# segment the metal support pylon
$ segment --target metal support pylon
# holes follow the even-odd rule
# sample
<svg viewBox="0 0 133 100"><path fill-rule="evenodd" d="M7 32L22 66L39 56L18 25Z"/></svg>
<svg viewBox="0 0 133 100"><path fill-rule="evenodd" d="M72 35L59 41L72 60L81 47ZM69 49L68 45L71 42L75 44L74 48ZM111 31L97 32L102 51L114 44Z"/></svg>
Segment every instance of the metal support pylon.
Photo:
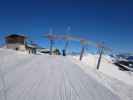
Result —
<svg viewBox="0 0 133 100"><path fill-rule="evenodd" d="M69 42L68 44L68 39L65 43L65 46L63 50L63 56L66 56L66 52Z"/></svg>
<svg viewBox="0 0 133 100"><path fill-rule="evenodd" d="M99 70L101 62L102 55L104 50L103 46L100 51L98 61L97 66L97 70Z"/></svg>
<svg viewBox="0 0 133 100"><path fill-rule="evenodd" d="M83 45L81 50L80 57L80 62L82 60L85 49L85 47Z"/></svg>
<svg viewBox="0 0 133 100"><path fill-rule="evenodd" d="M54 42L51 38L50 43L50 55L52 55L53 49L53 42Z"/></svg>

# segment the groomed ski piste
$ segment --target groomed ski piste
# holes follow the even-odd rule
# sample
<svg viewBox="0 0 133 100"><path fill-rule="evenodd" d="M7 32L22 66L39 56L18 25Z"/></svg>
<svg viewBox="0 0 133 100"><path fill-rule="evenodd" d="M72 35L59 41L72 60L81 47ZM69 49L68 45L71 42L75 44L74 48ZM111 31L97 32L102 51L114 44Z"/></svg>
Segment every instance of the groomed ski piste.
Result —
<svg viewBox="0 0 133 100"><path fill-rule="evenodd" d="M84 63L77 60L73 57L69 56L67 57L52 55L53 56L47 55L29 55L25 53L22 52L5 49L0 49L0 100L133 100L133 87L130 83L130 82L127 83L110 76L105 73L96 70L87 64Z"/></svg>

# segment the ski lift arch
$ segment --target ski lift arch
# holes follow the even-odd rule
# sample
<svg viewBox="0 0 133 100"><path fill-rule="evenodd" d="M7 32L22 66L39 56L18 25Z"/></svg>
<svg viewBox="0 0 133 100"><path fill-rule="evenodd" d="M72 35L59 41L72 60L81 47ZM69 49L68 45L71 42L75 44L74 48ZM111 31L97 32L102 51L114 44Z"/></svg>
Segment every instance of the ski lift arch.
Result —
<svg viewBox="0 0 133 100"><path fill-rule="evenodd" d="M105 46L104 45L103 41L102 43L95 43L89 40L82 38L74 36L66 35L59 35L51 34L47 34L43 36L46 38L48 38L49 41L50 39L50 55L52 55L53 41L58 40L62 40L66 41L63 51L63 56L66 56L66 50L68 46L68 41L79 41L81 45L81 50L79 60L81 61L82 60L85 49L86 46L91 45L99 49L100 50L99 55L98 61L97 64L97 69L99 69L101 61L102 55L104 51L113 51L111 49Z"/></svg>

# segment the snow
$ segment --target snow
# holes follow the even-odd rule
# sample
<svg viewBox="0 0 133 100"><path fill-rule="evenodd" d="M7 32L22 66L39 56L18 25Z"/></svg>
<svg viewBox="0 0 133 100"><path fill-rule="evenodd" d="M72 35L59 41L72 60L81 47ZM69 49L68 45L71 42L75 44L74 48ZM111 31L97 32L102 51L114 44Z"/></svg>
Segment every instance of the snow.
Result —
<svg viewBox="0 0 133 100"><path fill-rule="evenodd" d="M24 53L12 51L13 50L0 49L0 100L120 100L120 97L116 94L111 91L102 84L97 79L92 76L87 74L76 64L69 58L64 57L60 56L38 55L28 55Z"/></svg>
<svg viewBox="0 0 133 100"><path fill-rule="evenodd" d="M101 62L100 69L98 70L96 70L96 66L98 57L97 55L90 54L86 54L88 55L85 55L85 58L84 56L82 61L77 60L79 59L79 56L73 56L73 59L71 56L69 57L71 60L72 61L81 67L84 71L85 72L90 76L91 76L109 89L114 93L115 93L115 94L120 96L122 100L133 100L133 73L131 72L122 71L118 69L118 67L112 64L110 59L107 59L110 57L103 56Z"/></svg>
<svg viewBox="0 0 133 100"><path fill-rule="evenodd" d="M109 59L110 58L106 56L102 56L102 58L99 71L109 76L119 80L127 84L132 85L133 85L133 72L127 71L123 71L119 70L119 68L115 65L111 63L113 62ZM84 58L83 56L82 62L83 64L92 68L96 69L96 67L98 59L98 55L88 54L87 56L86 54ZM80 56L75 56L72 58L78 59L79 57Z"/></svg>

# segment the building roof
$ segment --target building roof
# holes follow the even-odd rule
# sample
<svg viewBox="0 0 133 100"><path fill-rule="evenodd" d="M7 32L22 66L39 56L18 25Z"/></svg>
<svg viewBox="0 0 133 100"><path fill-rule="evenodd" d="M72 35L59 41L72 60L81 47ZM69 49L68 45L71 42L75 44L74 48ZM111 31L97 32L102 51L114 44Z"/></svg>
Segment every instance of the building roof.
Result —
<svg viewBox="0 0 133 100"><path fill-rule="evenodd" d="M26 38L26 36L18 34L11 34L9 35L8 35L4 38L10 38L19 37Z"/></svg>
<svg viewBox="0 0 133 100"><path fill-rule="evenodd" d="M31 44L27 43L26 46L32 48L38 48L37 44Z"/></svg>

